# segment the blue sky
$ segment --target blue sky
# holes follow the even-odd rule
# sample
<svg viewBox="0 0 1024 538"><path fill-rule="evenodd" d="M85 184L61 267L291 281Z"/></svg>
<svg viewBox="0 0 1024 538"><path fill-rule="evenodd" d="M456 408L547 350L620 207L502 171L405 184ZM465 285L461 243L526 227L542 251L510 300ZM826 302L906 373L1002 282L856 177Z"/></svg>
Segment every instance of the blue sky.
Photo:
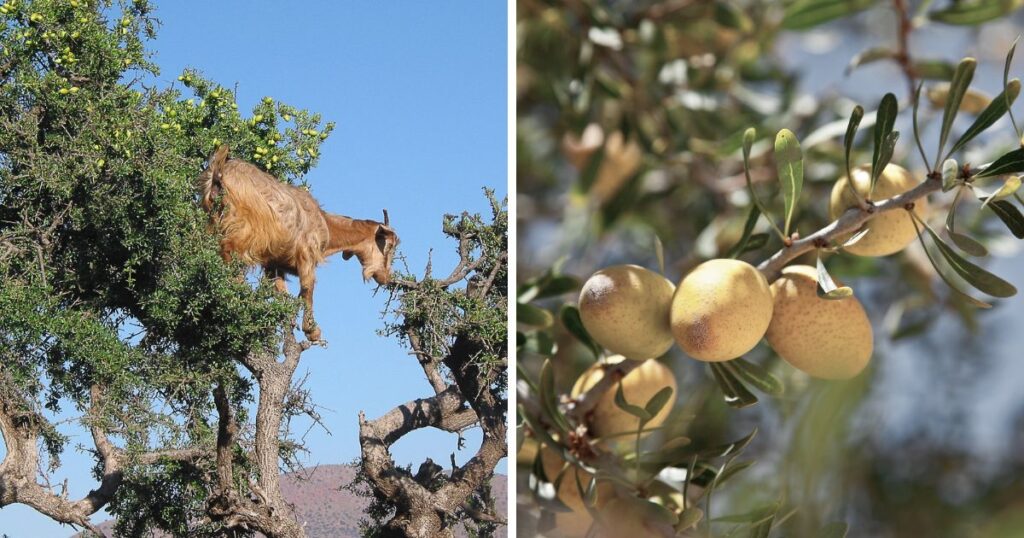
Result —
<svg viewBox="0 0 1024 538"><path fill-rule="evenodd" d="M441 235L441 216L466 210L487 214L487 204L480 188L487 186L507 195L507 5L503 2L293 2L193 1L155 1L162 27L149 47L162 71L158 83L167 87L188 66L229 87L237 84L240 109L247 110L265 95L319 113L338 126L323 146L320 164L308 177L312 191L326 210L356 217L380 219L382 207L388 209L410 268L420 274L432 248L435 272L447 272L456 261L455 244ZM385 296L362 282L358 263L335 257L318 271L314 310L329 346L305 352L296 377L309 371L309 385L332 435L315 428L308 433L309 465L349 462L358 456L357 415L360 410L375 418L399 403L432 394L420 368L396 340L376 335ZM455 436L429 430L405 437L392 448L397 463L419 463L426 456L444 464L457 449ZM14 537L65 537L73 532L20 505L0 508L0 531ZM70 448L53 483L69 478L72 497L80 497L97 484L89 475L91 459ZM456 458L460 464L473 455L481 437L475 431ZM73 437L71 446L88 441L81 431L67 430ZM101 511L95 522L109 518Z"/></svg>

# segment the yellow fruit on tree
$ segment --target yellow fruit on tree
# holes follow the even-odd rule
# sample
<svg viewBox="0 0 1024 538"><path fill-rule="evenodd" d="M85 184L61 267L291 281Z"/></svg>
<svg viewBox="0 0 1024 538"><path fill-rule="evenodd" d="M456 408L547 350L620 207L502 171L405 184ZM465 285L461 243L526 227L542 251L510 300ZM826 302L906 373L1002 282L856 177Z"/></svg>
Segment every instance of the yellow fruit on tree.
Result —
<svg viewBox="0 0 1024 538"><path fill-rule="evenodd" d="M871 324L861 304L855 297L833 300L819 298L817 294L817 270L811 266L796 265L783 268L782 275L771 286L774 302L774 314L766 335L769 345L788 363L814 377L828 379L844 379L854 377L865 368L871 358L873 347L873 333Z"/></svg>
<svg viewBox="0 0 1024 538"><path fill-rule="evenodd" d="M743 261L728 259L715 259L703 263L691 271L682 281L678 287L671 306L671 329L676 341L688 355L698 360L714 362L735 359L750 351L764 335L772 318L772 296L766 279L755 267Z"/></svg>
<svg viewBox="0 0 1024 538"><path fill-rule="evenodd" d="M677 384L674 374L668 367L654 359L648 359L623 377L620 382L626 402L634 406L644 407L654 395L666 387L672 388L672 394L668 401L656 415L644 425L643 435L660 426L670 413L676 399ZM594 409L588 414L587 423L590 434L595 437L605 437L617 434L636 433L639 427L639 419L617 406L614 399L619 385L614 383L601 397ZM604 364L618 364L626 359L620 355L610 357L603 363L596 363L585 371L576 381L570 394L574 397L581 396L597 384L605 375ZM632 435L618 435L616 440L625 440L632 439Z"/></svg>
<svg viewBox="0 0 1024 538"><path fill-rule="evenodd" d="M645 359L657 357L663 354L671 347L672 337L669 327L669 311L675 287L669 280L657 273L635 265L618 265L603 269L593 274L584 284L579 299L579 306L582 323L592 337L609 351L634 359Z"/></svg>
<svg viewBox="0 0 1024 538"><path fill-rule="evenodd" d="M583 496L580 492L581 487L585 493L589 487L593 475L585 470L573 465L566 466L566 462L557 451L543 444L539 452L543 469L547 479L553 483L561 476L556 495L559 500L569 508L572 512L556 512L554 536L569 538L583 537L594 522L585 505ZM614 493L614 488L609 482L597 482L597 496L594 502L594 508L599 509L611 499ZM578 476L579 485L575 482Z"/></svg>
<svg viewBox="0 0 1024 538"><path fill-rule="evenodd" d="M876 215L866 223L867 232L849 246L844 247L847 252L863 256L886 256L900 251L916 238L916 230L911 217L905 210L895 209ZM897 165L888 164L878 178L873 192L869 198L870 184L870 165L861 165L852 170L854 188L862 198L879 201L901 194L919 185L907 170ZM857 207L857 202L848 185L848 178L844 176L835 183L831 193L830 206L830 217L836 219L849 208ZM927 213L927 201L923 197L915 201L914 211L923 218ZM840 242L848 238L841 238Z"/></svg>

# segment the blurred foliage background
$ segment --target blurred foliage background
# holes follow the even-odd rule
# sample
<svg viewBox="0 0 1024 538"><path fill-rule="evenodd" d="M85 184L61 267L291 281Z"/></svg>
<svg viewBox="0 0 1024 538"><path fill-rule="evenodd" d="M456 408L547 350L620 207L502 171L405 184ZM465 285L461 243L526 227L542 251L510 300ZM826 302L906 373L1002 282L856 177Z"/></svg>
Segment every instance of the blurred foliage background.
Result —
<svg viewBox="0 0 1024 538"><path fill-rule="evenodd" d="M805 157L805 190L793 226L806 235L828 224L827 193L843 171L843 136L851 110L859 103L867 111L855 149L855 162L871 161L871 117L884 93L895 92L901 113L895 128L903 133L893 159L923 180L928 171L914 145L909 121L914 87L924 82L920 111L922 141L932 159L942 115L941 101L930 102L964 55L979 59L973 87L981 98L1001 92L1004 58L1022 28L1018 2L873 0L849 1L543 1L519 0L517 15L517 164L518 286L546 274L560 275L547 297L529 298L552 311L576 301L579 282L601 267L630 262L656 269L655 236L664 244L667 277L675 281L702 260L722 256L739 239L749 206L740 154L743 130L757 128L751 171L755 186L776 217L782 212L770 142L781 127L798 134ZM1024 536L1024 456L1014 448L1024 441L1024 395L1016 385L1023 372L1012 331L1024 308L1019 297L996 303L991 311L969 307L940 282L917 242L901 253L887 258L829 257L830 271L853 287L874 322L876 350L868 371L850 382L816 382L787 365L762 344L747 356L783 380L786 393L740 410L727 407L706 366L673 349L665 359L679 378L679 400L666 435L682 434L705 446L735 439L758 427L760 432L743 455L759 461L715 495L716 514L744 513L780 500L797 510L780 525L779 536L811 536L828 521L845 520L855 536ZM545 356L552 354L556 383L564 393L594 356L557 322L539 334L547 343L520 346L519 362L535 379ZM984 264L1019 286L1024 262L1016 241L996 219L973 204L963 209L957 221L984 241L993 255ZM1020 143L1006 117L957 156L960 163L988 163ZM533 533L538 513L528 493L519 494L520 535ZM766 243L740 257L756 265L781 247L778 237L769 236ZM520 452L519 492L526 492L532 461L531 441ZM953 193L931 197L939 225ZM962 113L952 132L961 134L973 117ZM1010 77L1021 74L1020 59L1010 66ZM763 218L756 232L769 231Z"/></svg>

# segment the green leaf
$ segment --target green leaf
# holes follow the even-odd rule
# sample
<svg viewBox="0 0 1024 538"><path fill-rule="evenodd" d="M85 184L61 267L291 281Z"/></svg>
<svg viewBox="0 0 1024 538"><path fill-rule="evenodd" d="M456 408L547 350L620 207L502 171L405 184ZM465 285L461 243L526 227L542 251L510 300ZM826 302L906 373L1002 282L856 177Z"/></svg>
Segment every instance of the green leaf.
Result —
<svg viewBox="0 0 1024 538"><path fill-rule="evenodd" d="M766 245L769 239L769 234L763 233L750 235L749 240L742 250L746 252L760 249Z"/></svg>
<svg viewBox="0 0 1024 538"><path fill-rule="evenodd" d="M864 113L863 107L858 105L853 108L844 139L845 161L846 173L848 178L852 178L851 169L851 154L854 143L856 133L858 129Z"/></svg>
<svg viewBox="0 0 1024 538"><path fill-rule="evenodd" d="M970 85L977 63L975 59L969 57L962 60L958 65L949 86L940 134L940 139L936 159L936 163L940 162L943 150L945 148L949 133L960 107L962 101Z"/></svg>
<svg viewBox="0 0 1024 538"><path fill-rule="evenodd" d="M776 163L785 204L784 235L789 236L792 218L796 208L802 188L803 180L803 161L801 148L795 135L789 129L783 129L776 135L775 146Z"/></svg>
<svg viewBox="0 0 1024 538"><path fill-rule="evenodd" d="M722 390L726 404L735 408L741 408L750 406L756 404L758 400L726 366L719 362L709 363L713 376Z"/></svg>
<svg viewBox="0 0 1024 538"><path fill-rule="evenodd" d="M824 265L819 254L817 258L817 262L816 266L817 270L817 297L829 300L840 300L853 296L853 291L850 287L844 286L840 287L836 285Z"/></svg>
<svg viewBox="0 0 1024 538"><path fill-rule="evenodd" d="M582 322L578 308L573 305L563 305L559 313L559 317L563 325L573 336L587 347L596 358L600 356L602 348L589 334Z"/></svg>
<svg viewBox="0 0 1024 538"><path fill-rule="evenodd" d="M974 256L981 257L987 256L987 249L980 243L969 236L956 232L955 227L955 223L956 211L965 189L961 188L957 192L949 208L946 221L946 227L947 233L952 241L964 252Z"/></svg>
<svg viewBox="0 0 1024 538"><path fill-rule="evenodd" d="M816 535L820 538L846 538L848 531L848 525L844 522L831 522L823 527Z"/></svg>
<svg viewBox="0 0 1024 538"><path fill-rule="evenodd" d="M898 106L895 94L888 93L883 96L876 114L876 122L873 133L874 146L871 171L871 187L869 191L873 193L874 185L885 166L891 158L895 140L890 138L898 112Z"/></svg>
<svg viewBox="0 0 1024 538"><path fill-rule="evenodd" d="M927 60L915 60L911 65L915 74L922 79L949 81L952 77L955 71L955 67L949 62L942 60Z"/></svg>
<svg viewBox="0 0 1024 538"><path fill-rule="evenodd" d="M964 292L946 275L945 268L938 264L930 251L924 241L923 232L918 224L916 215L911 217L917 233L919 241L929 261L940 277L955 294L962 298L970 304L978 308L991 308L991 305L975 298Z"/></svg>
<svg viewBox="0 0 1024 538"><path fill-rule="evenodd" d="M1024 239L1024 216L1011 202L998 200L990 203L987 207L995 213L1003 222L1015 237L1019 239Z"/></svg>
<svg viewBox="0 0 1024 538"><path fill-rule="evenodd" d="M550 360L546 359L542 366L538 396L541 401L542 409L548 414L549 418L559 429L561 433L568 432L571 428L566 419L558 407L554 378L554 372Z"/></svg>
<svg viewBox="0 0 1024 538"><path fill-rule="evenodd" d="M1003 155L983 170L973 177L980 178L1016 173L1024 172L1024 148L1019 148Z"/></svg>
<svg viewBox="0 0 1024 538"><path fill-rule="evenodd" d="M742 471L752 466L756 461L745 461L734 464L726 465L717 477L717 481L720 483L725 481L733 477Z"/></svg>
<svg viewBox="0 0 1024 538"><path fill-rule="evenodd" d="M964 252L972 256L979 257L984 257L988 255L987 248L981 243L969 236L955 231L947 231L948 234L953 243Z"/></svg>
<svg viewBox="0 0 1024 538"><path fill-rule="evenodd" d="M647 403L644 407L646 411L652 418L657 415L672 397L674 392L672 388L666 386L656 393Z"/></svg>
<svg viewBox="0 0 1024 538"><path fill-rule="evenodd" d="M805 30L832 20L847 16L863 10L873 5L876 0L800 0L787 7L784 13L782 28L789 30Z"/></svg>
<svg viewBox="0 0 1024 538"><path fill-rule="evenodd" d="M882 60L897 59L897 52L887 47L872 47L857 53L850 61L845 70L845 74L848 75L855 69L860 66Z"/></svg>
<svg viewBox="0 0 1024 538"><path fill-rule="evenodd" d="M546 310L524 303L517 303L517 322L525 325L543 329L548 328L553 324L554 319L552 314Z"/></svg>
<svg viewBox="0 0 1024 538"><path fill-rule="evenodd" d="M982 209L991 202L1005 198L1015 193L1021 187L1021 180L1019 176L1009 176L1004 182L1003 184L996 192L985 198L982 205Z"/></svg>
<svg viewBox="0 0 1024 538"><path fill-rule="evenodd" d="M962 0L953 3L948 7L930 14L931 19L942 23L954 25L976 25L999 18L1022 6L1022 0Z"/></svg>
<svg viewBox="0 0 1024 538"><path fill-rule="evenodd" d="M663 244L660 238L657 234L654 234L654 245L655 253L658 264L660 274L664 275L665 271L665 267L664 250Z"/></svg>
<svg viewBox="0 0 1024 538"><path fill-rule="evenodd" d="M691 506L682 511L682 512L679 516L679 522L675 525L675 530L679 533L694 527L703 519L704 515L703 510L696 506Z"/></svg>
<svg viewBox="0 0 1024 538"><path fill-rule="evenodd" d="M747 246L750 241L751 234L756 225L761 213L756 204L752 204L751 208L744 226L742 234L738 242L732 247L728 251L725 256L728 258L735 258L747 250Z"/></svg>
<svg viewBox="0 0 1024 538"><path fill-rule="evenodd" d="M932 238L936 246L954 271L967 282L980 291L995 297L1003 298L1010 297L1016 294L1016 288L1011 284L960 256L952 248L945 244L933 230L924 222L919 220L913 212L909 212L917 222L921 223Z"/></svg>
<svg viewBox="0 0 1024 538"><path fill-rule="evenodd" d="M653 417L645 408L630 404L626 400L624 395L622 383L619 382L615 393L614 402L617 407L645 422L649 421Z"/></svg>
<svg viewBox="0 0 1024 538"><path fill-rule="evenodd" d="M1020 92L1021 84L1018 79L1012 79L1006 86L1003 92L993 99L949 151L950 155L957 151L982 132L990 127L1008 111Z"/></svg>
<svg viewBox="0 0 1024 538"><path fill-rule="evenodd" d="M1018 35L1015 39L1006 56L1003 75L1003 87L1008 88L1009 73L1012 61L1020 36ZM1008 102L1007 107L1008 113L1015 132L1019 138L1021 136L1021 132L1013 115L1012 108Z"/></svg>
<svg viewBox="0 0 1024 538"><path fill-rule="evenodd" d="M734 376L750 384L759 390L767 394L778 397L784 393L784 386L778 378L770 373L760 365L748 361L743 358L739 358L721 363L727 367Z"/></svg>
<svg viewBox="0 0 1024 538"><path fill-rule="evenodd" d="M915 142L926 168L930 171L932 170L931 164L926 155L920 135L918 116L920 101L921 91L923 87L923 83L919 83L914 94L912 113L912 120L913 134Z"/></svg>

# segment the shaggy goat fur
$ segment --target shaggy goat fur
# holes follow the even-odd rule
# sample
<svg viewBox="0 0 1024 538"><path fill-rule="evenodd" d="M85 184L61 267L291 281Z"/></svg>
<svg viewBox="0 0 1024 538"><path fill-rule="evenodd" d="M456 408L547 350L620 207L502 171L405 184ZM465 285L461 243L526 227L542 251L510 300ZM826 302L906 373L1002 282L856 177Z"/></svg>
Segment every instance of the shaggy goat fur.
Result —
<svg viewBox="0 0 1024 538"><path fill-rule="evenodd" d="M286 291L283 278L285 273L299 275L301 296L306 306L302 328L310 340L319 340L320 334L312 315L312 294L315 281L314 269L333 253L342 252L344 260L356 255L363 268L364 281L372 277L379 284L389 283L392 258L399 239L389 225L386 209L384 223L368 220L362 220L326 213L306 190L286 184L248 162L228 158L229 148L221 145L215 152L199 178L200 204L210 215L213 227L222 234L220 247L221 256L228 262L233 254L249 266L259 265L273 278L279 291Z"/></svg>

